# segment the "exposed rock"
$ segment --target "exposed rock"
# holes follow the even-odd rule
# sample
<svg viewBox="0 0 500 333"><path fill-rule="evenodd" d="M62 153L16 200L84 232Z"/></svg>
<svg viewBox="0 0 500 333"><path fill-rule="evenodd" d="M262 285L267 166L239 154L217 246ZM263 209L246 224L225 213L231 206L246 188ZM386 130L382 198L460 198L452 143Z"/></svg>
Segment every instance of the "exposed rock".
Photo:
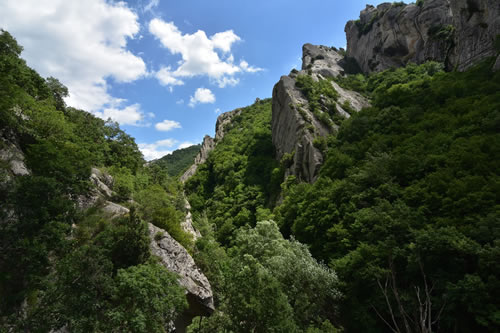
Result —
<svg viewBox="0 0 500 333"><path fill-rule="evenodd" d="M12 176L16 176L29 175L30 173L25 164L25 159L24 154L21 149L17 139L14 134L7 131L0 131L0 160L4 163L7 168L6 172L10 173Z"/></svg>
<svg viewBox="0 0 500 333"><path fill-rule="evenodd" d="M344 57L342 56L333 49L322 45L305 44L302 49L303 53L302 58L302 70L307 70L309 69L326 77L335 77L339 75L343 75L345 73L345 69L341 64Z"/></svg>
<svg viewBox="0 0 500 333"><path fill-rule="evenodd" d="M224 136L224 132L225 126L231 123L232 118L236 116L241 114L242 110L241 109L237 109L232 111L223 113L217 117L216 127L215 142L219 142Z"/></svg>
<svg viewBox="0 0 500 333"><path fill-rule="evenodd" d="M306 43L303 47L303 62L301 71L294 70L287 76L282 76L279 82L274 86L272 104L272 139L279 161L287 154L293 155L293 160L287 166L285 176L294 175L303 181L314 182L323 161L322 152L312 144L317 136L326 136L339 127L334 124L332 128L326 126L316 118L309 108L308 101L300 89L296 87L296 78L300 75L311 75L313 79L317 81L345 74L348 61L334 49L324 46L317 46ZM343 89L332 80L331 84L340 96L335 105L338 112L346 118L350 117L349 111L343 109L342 104L348 102L353 110L358 111L369 104L367 100L358 93Z"/></svg>
<svg viewBox="0 0 500 333"><path fill-rule="evenodd" d="M493 71L497 71L500 70L500 55L498 55L495 63L493 67Z"/></svg>
<svg viewBox="0 0 500 333"><path fill-rule="evenodd" d="M205 162L208 157L208 155L215 147L215 140L209 136L207 135L203 138L202 146L200 150L200 151L195 158L194 163L180 178L180 181L183 183L189 179L196 172L198 165L199 165Z"/></svg>
<svg viewBox="0 0 500 333"><path fill-rule="evenodd" d="M183 183L189 179L196 171L198 166L206 161L208 155L215 147L216 143L220 141L224 136L224 130L227 125L231 123L232 118L240 114L241 114L242 109L237 109L232 111L223 113L218 116L216 124L215 133L215 139L214 139L207 135L204 137L201 149L197 156L195 157L194 164L180 177L180 181Z"/></svg>
<svg viewBox="0 0 500 333"><path fill-rule="evenodd" d="M106 201L104 207L103 205L102 211L112 216L112 217L116 217L125 215L129 213L129 209L125 207L115 203L108 201Z"/></svg>
<svg viewBox="0 0 500 333"><path fill-rule="evenodd" d="M92 168L91 171L90 181L96 186L99 191L108 197L112 197L113 193L109 187L113 185L113 178L109 175L104 173L98 169L96 168Z"/></svg>
<svg viewBox="0 0 500 333"><path fill-rule="evenodd" d="M186 288L186 294L189 305L188 310L184 313L182 317L177 319L175 323L176 328L176 332L183 332L195 316L209 316L214 310L213 293L209 281L196 265L193 259L185 249L165 231L149 223L149 233L151 241L150 245L152 254L158 256L162 265L170 271L179 275L179 284Z"/></svg>
<svg viewBox="0 0 500 333"><path fill-rule="evenodd" d="M76 200L77 206L82 210L86 210L96 205L100 202L104 202L103 210L115 216L122 215L128 213L128 209L122 206L113 203L109 201L113 194L112 188L113 184L113 180L112 176L94 167L91 170L90 180L95 187L86 195L80 195Z"/></svg>
<svg viewBox="0 0 500 333"><path fill-rule="evenodd" d="M500 32L500 2L496 0L424 0L422 5L411 4L383 3L375 7L368 5L360 14L359 20L347 22L345 29L347 40L347 54L355 59L365 73L384 70L393 67L401 67L410 62L421 63L430 60L443 62L451 69L465 70L481 59L495 55L493 44L495 38Z"/></svg>
<svg viewBox="0 0 500 333"><path fill-rule="evenodd" d="M201 236L200 232L193 227L192 220L191 207L187 199L183 199L185 200L185 209L187 212L186 216L183 222L181 222L181 228L186 232L192 235L194 240L196 241L197 239L201 237Z"/></svg>

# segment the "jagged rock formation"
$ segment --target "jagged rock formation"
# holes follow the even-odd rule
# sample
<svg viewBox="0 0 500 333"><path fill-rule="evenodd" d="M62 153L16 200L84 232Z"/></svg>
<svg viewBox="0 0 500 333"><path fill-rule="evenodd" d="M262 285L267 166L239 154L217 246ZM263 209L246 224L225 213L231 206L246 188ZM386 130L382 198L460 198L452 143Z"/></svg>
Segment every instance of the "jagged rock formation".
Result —
<svg viewBox="0 0 500 333"><path fill-rule="evenodd" d="M354 58L365 73L384 70L391 67L401 67L410 62L421 63L430 60L444 62L449 69L465 70L480 60L497 54L494 48L494 40L500 32L500 2L496 0L423 0L419 4L383 3L376 7L368 5L360 14L359 20L347 22L345 29L347 40L347 55Z"/></svg>
<svg viewBox="0 0 500 333"><path fill-rule="evenodd" d="M296 87L296 78L300 75L311 75L315 81L342 75L349 71L349 62L334 49L324 46L315 46L307 43L303 47L303 62L301 71L293 71L287 76L283 76L273 89L272 116L272 140L276 150L277 158L281 160L286 154L293 160L288 163L285 176L294 175L303 181L314 182L317 177L319 169L323 161L322 153L314 144L315 137L326 136L339 126L328 127L318 120L308 106L308 101L300 89ZM336 103L337 112L344 117L349 118L349 111L343 108L344 103L349 102L351 109L357 111L368 105L367 100L358 93L343 89L334 82L330 82L340 96Z"/></svg>
<svg viewBox="0 0 500 333"><path fill-rule="evenodd" d="M205 162L208 156L209 152L215 148L215 140L209 136L205 135L200 151L196 157L195 156L194 164L180 177L180 181L183 183L192 176L196 172L198 165L199 165Z"/></svg>
<svg viewBox="0 0 500 333"><path fill-rule="evenodd" d="M186 232L192 235L194 240L196 241L197 239L201 237L201 233L193 227L193 224L191 211L191 207L187 199L184 199L186 214L185 218L183 222L181 222L181 228Z"/></svg>
<svg viewBox="0 0 500 333"><path fill-rule="evenodd" d="M192 166L180 177L180 181L183 183L192 176L196 172L198 165L199 165L205 162L208 156L209 152L215 148L216 143L220 141L224 136L224 130L225 126L231 123L232 118L242 113L240 108L232 111L223 113L218 116L216 124L215 133L215 139L214 139L208 135L205 136L200 151L196 157Z"/></svg>
<svg viewBox="0 0 500 333"><path fill-rule="evenodd" d="M165 231L149 223L149 233L151 241L150 245L152 254L160 258L160 263L170 271L179 274L179 284L186 288L186 292L189 308L175 323L176 332L185 332L185 328L189 325L192 319L196 316L206 316L211 314L214 310L213 293L209 281L196 265L193 259L185 249Z"/></svg>
<svg viewBox="0 0 500 333"><path fill-rule="evenodd" d="M241 109L237 109L235 110L223 113L217 117L216 127L215 142L221 141L224 136L224 129L227 124L231 123L232 118L233 118L238 115L241 114L242 110Z"/></svg>

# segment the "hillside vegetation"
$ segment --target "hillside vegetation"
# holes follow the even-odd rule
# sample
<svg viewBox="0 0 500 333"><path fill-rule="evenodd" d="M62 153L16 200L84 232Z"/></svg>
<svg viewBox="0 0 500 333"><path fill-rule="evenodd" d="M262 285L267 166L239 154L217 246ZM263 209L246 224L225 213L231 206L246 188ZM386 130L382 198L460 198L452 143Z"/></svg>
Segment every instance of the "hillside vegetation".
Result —
<svg viewBox="0 0 500 333"><path fill-rule="evenodd" d="M202 146L198 144L185 148L176 150L170 154L166 155L159 159L152 162L154 164L156 164L161 167L162 170L166 170L167 174L172 177L177 177L193 164L193 162L201 147Z"/></svg>
<svg viewBox="0 0 500 333"><path fill-rule="evenodd" d="M0 332L44 332L65 327L71 332L159 332L185 308L186 302L183 289L178 285L176 276L158 264L150 254L146 222L150 222L167 230L188 248L193 242L180 228L179 223L183 215L183 198L178 184L159 167L143 168L144 161L134 139L120 129L116 123L103 121L82 110L66 107L63 99L69 92L56 78L43 79L20 58L22 48L8 32L0 31L0 149L11 149L9 143L18 145L25 159L30 174L12 177L8 160L0 164ZM78 202L92 195L93 186L90 181L91 167L98 167L114 176L113 201L131 207L130 214L115 218L101 211L102 201L85 212L78 208ZM137 204L130 203L133 198Z"/></svg>
<svg viewBox="0 0 500 333"><path fill-rule="evenodd" d="M430 62L419 66L411 64L404 68L386 71L369 76L359 75L336 79L343 87L358 91L371 98L373 105L344 121L336 134L318 142L327 155L318 180L314 184L298 183L293 176L283 179L283 167L274 162L269 129L270 113L269 101L263 101L248 108L231 124L226 136L186 185L198 221L204 221L208 236L198 242L198 259L209 274L217 289L232 279L219 272L231 267L232 274L238 271L231 259L239 251L241 234L261 220L274 219L284 235L308 245L314 257L324 262L338 274L342 299L328 299L330 307L325 318L349 331L385 332L389 329L412 332L429 332L438 328L444 331L466 332L498 329L499 267L497 258L500 250L498 220L500 133L500 74L491 72L491 61L486 61L464 73L442 71L442 65ZM231 288L218 289L223 317L233 316L231 310L242 305L234 304ZM247 304L247 310L262 307L265 301L251 291L254 304ZM282 182L282 203L277 205L277 185ZM305 279L298 273L289 283L300 283ZM307 327L296 321L300 331ZM332 311L337 303L340 313Z"/></svg>

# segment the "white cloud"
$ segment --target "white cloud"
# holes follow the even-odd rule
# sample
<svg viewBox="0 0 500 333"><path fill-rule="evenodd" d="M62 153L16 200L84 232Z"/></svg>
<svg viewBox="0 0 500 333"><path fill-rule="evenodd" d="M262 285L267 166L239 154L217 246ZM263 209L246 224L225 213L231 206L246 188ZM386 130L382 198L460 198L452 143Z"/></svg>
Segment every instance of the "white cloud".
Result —
<svg viewBox="0 0 500 333"><path fill-rule="evenodd" d="M234 57L231 51L232 46L242 39L231 30L220 32L208 37L203 30L199 30L192 34L183 34L173 22L166 22L160 19L156 18L149 22L149 31L159 40L163 47L167 48L172 54L179 54L182 59L178 63L178 67L174 70L168 69L169 81L174 82L171 78L188 78L196 76L208 76L213 83L218 84L220 88L230 85L235 85L240 81L234 78L234 75L245 72L255 72L262 69L250 66L247 62L242 61L239 66L234 63Z"/></svg>
<svg viewBox="0 0 500 333"><path fill-rule="evenodd" d="M214 111L214 113L219 114L221 113L221 109L220 108L216 108Z"/></svg>
<svg viewBox="0 0 500 333"><path fill-rule="evenodd" d="M143 143L139 143L138 146L144 156L145 160L149 161L151 160L160 158L168 154L172 154L172 150L167 148L172 148L178 142L174 139L169 138L169 139L160 140L155 142L151 144Z"/></svg>
<svg viewBox="0 0 500 333"><path fill-rule="evenodd" d="M181 128L181 124L179 122L171 120L165 120L161 122L156 124L155 127L157 130L162 131L169 131L177 128Z"/></svg>
<svg viewBox="0 0 500 333"><path fill-rule="evenodd" d="M179 144L177 149L182 149L187 148L196 144L188 141L187 141L185 142L184 142L180 144Z"/></svg>
<svg viewBox="0 0 500 333"><path fill-rule="evenodd" d="M140 109L140 105L136 103L137 104L130 105L124 108L120 109L116 107L105 108L101 111L93 112L96 116L105 120L110 119L117 122L121 125L132 125L137 126L146 125L142 122L146 119Z"/></svg>
<svg viewBox="0 0 500 333"><path fill-rule="evenodd" d="M172 75L171 68L170 66L166 67L163 67L158 71L155 73L155 77L157 78L161 85L166 86L184 85L183 81L176 78Z"/></svg>
<svg viewBox="0 0 500 333"><path fill-rule="evenodd" d="M251 73L259 72L263 70L264 69L256 67L250 66L245 60L241 60L243 61L240 61L240 67L243 71Z"/></svg>
<svg viewBox="0 0 500 333"><path fill-rule="evenodd" d="M1 27L11 33L24 48L23 56L27 61L28 65L34 68L43 76L54 76L69 88L70 96L66 99L69 105L94 112L98 111L111 113L115 115L116 111L112 109L112 105L117 103L117 99L110 95L106 79L111 78L118 82L131 82L145 75L147 70L144 61L127 49L127 40L134 38L139 31L138 16L123 2L112 2L104 0L24 0L22 1L0 1L0 17ZM108 107L108 111L102 109Z"/></svg>
<svg viewBox="0 0 500 333"><path fill-rule="evenodd" d="M179 105L184 104L184 100L182 99L179 100L175 102L177 103L175 104Z"/></svg>
<svg viewBox="0 0 500 333"><path fill-rule="evenodd" d="M158 6L160 1L158 0L152 0L144 7L144 11L151 11L156 7Z"/></svg>
<svg viewBox="0 0 500 333"><path fill-rule="evenodd" d="M199 103L205 104L206 103L214 103L216 99L214 95L211 91L210 89L204 88L198 88L195 92L194 96L191 96L190 99L189 106L192 107Z"/></svg>

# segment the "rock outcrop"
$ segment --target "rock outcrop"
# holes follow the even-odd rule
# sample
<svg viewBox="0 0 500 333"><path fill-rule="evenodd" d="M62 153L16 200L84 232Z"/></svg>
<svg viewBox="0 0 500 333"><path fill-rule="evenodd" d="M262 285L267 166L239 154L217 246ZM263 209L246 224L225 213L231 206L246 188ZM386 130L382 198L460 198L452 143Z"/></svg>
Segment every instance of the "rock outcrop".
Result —
<svg viewBox="0 0 500 333"><path fill-rule="evenodd" d="M279 82L274 86L272 108L272 138L278 160L285 160L286 176L293 175L306 182L314 182L318 175L319 169L323 161L322 153L313 143L318 136L326 136L339 127L335 124L330 127L321 122L310 109L308 101L300 89L296 87L296 78L300 75L310 75L316 81L343 75L349 72L349 62L333 48L304 44L303 49L302 71L293 70L288 76L282 76ZM348 118L353 110L358 111L369 104L367 100L358 93L342 89L336 82L331 81L332 86L340 96L335 103L335 108L340 116ZM351 106L349 110L344 110L347 103Z"/></svg>
<svg viewBox="0 0 500 333"><path fill-rule="evenodd" d="M209 152L215 148L215 141L211 136L205 135L199 152L195 158L193 165L180 177L180 181L183 183L189 179L196 171L199 165L205 162L208 156Z"/></svg>
<svg viewBox="0 0 500 333"><path fill-rule="evenodd" d="M200 151L195 158L193 165L180 177L180 181L183 183L189 179L196 171L199 165L205 162L207 158L209 153L215 148L216 143L220 141L224 136L224 131L226 126L231 123L231 120L237 115L241 114L242 110L241 109L237 109L232 111L223 113L218 116L216 124L215 133L215 139L206 134L204 138L200 150Z"/></svg>
<svg viewBox="0 0 500 333"><path fill-rule="evenodd" d="M209 281L196 265L193 259L185 249L165 231L149 223L149 233L151 241L150 247L153 255L159 257L161 264L170 271L179 275L179 284L185 288L189 307L183 315L175 321L176 332L185 332L185 328L190 324L192 319L196 316L206 316L211 314L215 310L212 290Z"/></svg>
<svg viewBox="0 0 500 333"><path fill-rule="evenodd" d="M421 63L431 60L444 62L449 69L465 70L482 59L496 55L494 44L495 38L500 32L500 2L496 0L422 0L418 4L384 3L376 7L368 5L360 14L359 20L347 22L345 29L347 40L347 55L354 58L365 73L384 70L393 67L401 67L410 62Z"/></svg>
<svg viewBox="0 0 500 333"><path fill-rule="evenodd" d="M186 232L192 235L194 241L201 237L201 233L197 230L194 228L193 223L191 211L191 207L187 199L184 199L185 203L184 201L185 206L184 207L187 213L183 222L181 222L181 228Z"/></svg>

